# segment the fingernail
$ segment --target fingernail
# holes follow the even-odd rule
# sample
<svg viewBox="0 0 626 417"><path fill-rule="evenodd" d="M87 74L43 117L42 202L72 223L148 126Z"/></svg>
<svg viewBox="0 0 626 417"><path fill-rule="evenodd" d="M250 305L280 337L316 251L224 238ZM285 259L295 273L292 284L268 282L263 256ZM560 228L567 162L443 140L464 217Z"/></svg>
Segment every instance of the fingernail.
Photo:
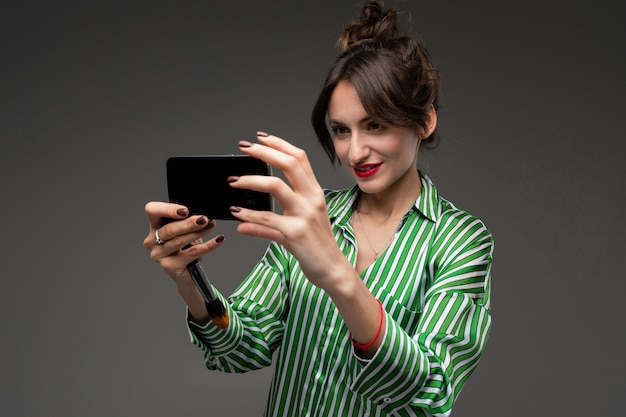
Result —
<svg viewBox="0 0 626 417"><path fill-rule="evenodd" d="M215 238L215 241L219 243L223 241L224 241L225 237L223 234L220 235Z"/></svg>
<svg viewBox="0 0 626 417"><path fill-rule="evenodd" d="M252 146L252 143L248 141L242 140L243 141L239 141L238 146L242 148L247 148Z"/></svg>
<svg viewBox="0 0 626 417"><path fill-rule="evenodd" d="M175 212L180 216L187 216L188 214L188 209L186 208L180 208Z"/></svg>
<svg viewBox="0 0 626 417"><path fill-rule="evenodd" d="M238 176L229 176L227 180L229 183L233 183L239 180L241 178Z"/></svg>
<svg viewBox="0 0 626 417"><path fill-rule="evenodd" d="M209 219L208 221L207 228L211 228L215 226L215 221L213 219Z"/></svg>
<svg viewBox="0 0 626 417"><path fill-rule="evenodd" d="M262 131L258 131L257 134L258 137L267 137L270 135L267 133Z"/></svg>
<svg viewBox="0 0 626 417"><path fill-rule="evenodd" d="M230 205L229 210L234 213L239 213L241 211L241 207L235 206L231 206Z"/></svg>
<svg viewBox="0 0 626 417"><path fill-rule="evenodd" d="M205 216L201 216L196 220L196 224L201 225L203 225L207 223L207 218Z"/></svg>

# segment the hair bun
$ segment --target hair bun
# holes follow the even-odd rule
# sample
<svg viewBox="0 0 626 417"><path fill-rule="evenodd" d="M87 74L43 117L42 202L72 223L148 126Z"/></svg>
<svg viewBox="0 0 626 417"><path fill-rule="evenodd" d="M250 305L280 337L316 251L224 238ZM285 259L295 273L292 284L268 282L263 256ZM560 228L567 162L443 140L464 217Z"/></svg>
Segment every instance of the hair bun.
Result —
<svg viewBox="0 0 626 417"><path fill-rule="evenodd" d="M398 13L394 10L384 10L382 1L369 0L363 8L359 21L353 22L347 25L338 41L341 52L347 52L354 48L369 44L374 47L383 47L387 41L394 38L398 35L397 18Z"/></svg>
<svg viewBox="0 0 626 417"><path fill-rule="evenodd" d="M386 126L404 127L419 132L421 147L435 148L439 137L436 126L432 129L432 115L439 107L440 83L438 70L431 60L428 51L423 43L417 36L412 34L410 14L405 31L398 22L402 16L394 10L384 10L382 1L369 0L362 9L360 18L348 24L343 30L337 46L341 48L341 52L330 69L311 115L311 120L318 139L332 162L337 160L332 133L328 128L329 105L336 87L342 82L349 82L356 92L365 111L370 117Z"/></svg>

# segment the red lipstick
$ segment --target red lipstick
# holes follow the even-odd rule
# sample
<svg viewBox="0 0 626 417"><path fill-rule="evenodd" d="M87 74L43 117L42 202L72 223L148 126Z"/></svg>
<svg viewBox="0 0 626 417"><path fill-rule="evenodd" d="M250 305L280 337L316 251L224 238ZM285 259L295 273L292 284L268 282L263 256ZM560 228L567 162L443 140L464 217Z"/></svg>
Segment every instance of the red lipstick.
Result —
<svg viewBox="0 0 626 417"><path fill-rule="evenodd" d="M355 173L358 177L365 178L369 177L375 174L379 169L382 164L383 163L380 163L376 164L367 164L355 166L352 167Z"/></svg>

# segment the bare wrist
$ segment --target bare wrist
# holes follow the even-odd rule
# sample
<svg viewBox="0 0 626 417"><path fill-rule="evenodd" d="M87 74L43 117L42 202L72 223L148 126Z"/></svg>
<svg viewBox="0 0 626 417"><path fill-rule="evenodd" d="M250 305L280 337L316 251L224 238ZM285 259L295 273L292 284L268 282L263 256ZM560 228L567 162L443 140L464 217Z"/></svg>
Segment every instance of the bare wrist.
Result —
<svg viewBox="0 0 626 417"><path fill-rule="evenodd" d="M177 284L178 292L185 303L190 313L197 323L208 322L208 314L203 296L197 288L194 283Z"/></svg>
<svg viewBox="0 0 626 417"><path fill-rule="evenodd" d="M349 263L347 259L343 257L343 261L335 263L333 264L337 266L333 268L330 275L327 280L328 284L324 290L333 300L338 300L347 299L356 294L363 285L362 281L353 266Z"/></svg>
<svg viewBox="0 0 626 417"><path fill-rule="evenodd" d="M177 284L176 282L178 292L180 296L184 299L188 299L186 298L190 296L195 296L195 293L199 293L195 284L196 283L190 282L178 282Z"/></svg>

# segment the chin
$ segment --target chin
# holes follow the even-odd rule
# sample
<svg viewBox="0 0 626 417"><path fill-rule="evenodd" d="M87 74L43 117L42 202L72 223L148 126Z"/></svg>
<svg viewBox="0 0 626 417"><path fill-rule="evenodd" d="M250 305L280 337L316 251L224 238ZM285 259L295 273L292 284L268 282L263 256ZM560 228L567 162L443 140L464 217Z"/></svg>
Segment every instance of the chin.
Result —
<svg viewBox="0 0 626 417"><path fill-rule="evenodd" d="M375 194L385 190L388 187L380 184L378 181L364 181L357 177L357 185L362 192L368 194Z"/></svg>

